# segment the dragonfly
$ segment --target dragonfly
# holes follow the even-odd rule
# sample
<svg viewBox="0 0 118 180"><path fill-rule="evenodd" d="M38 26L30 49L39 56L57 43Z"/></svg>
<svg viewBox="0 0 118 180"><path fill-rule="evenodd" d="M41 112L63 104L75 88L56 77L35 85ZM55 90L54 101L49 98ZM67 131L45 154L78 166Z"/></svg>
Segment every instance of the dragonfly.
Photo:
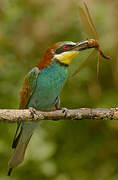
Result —
<svg viewBox="0 0 118 180"><path fill-rule="evenodd" d="M105 59L113 59L109 56L104 55L103 51L101 50L97 31L92 19L92 18L87 5L86 2L83 2L83 8L81 7L79 7L79 13L83 23L84 23L85 27L85 28L87 31L87 33L91 34L94 39L87 39L87 43L88 47L86 47L86 49L91 48L95 48L92 53L88 56L86 60L83 61L83 64L82 62L78 68L77 68L73 74L74 75L78 73L82 68L83 67L84 67L91 55L92 56L96 50L98 55L97 68L97 78L98 80L99 70L100 60L100 56L104 58Z"/></svg>

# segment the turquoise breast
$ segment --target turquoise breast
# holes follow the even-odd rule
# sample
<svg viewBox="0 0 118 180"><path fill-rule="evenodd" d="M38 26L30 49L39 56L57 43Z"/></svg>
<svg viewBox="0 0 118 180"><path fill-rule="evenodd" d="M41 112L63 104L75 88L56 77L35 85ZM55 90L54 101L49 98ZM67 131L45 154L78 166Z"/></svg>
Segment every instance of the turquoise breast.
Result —
<svg viewBox="0 0 118 180"><path fill-rule="evenodd" d="M39 71L39 74L37 80L37 84L34 92L30 99L29 104L28 102L28 107L33 107L38 110L49 110L54 109L57 97L59 96L64 85L67 79L68 75L68 67L64 65L59 63L60 62L53 61L50 65L43 69L44 70Z"/></svg>

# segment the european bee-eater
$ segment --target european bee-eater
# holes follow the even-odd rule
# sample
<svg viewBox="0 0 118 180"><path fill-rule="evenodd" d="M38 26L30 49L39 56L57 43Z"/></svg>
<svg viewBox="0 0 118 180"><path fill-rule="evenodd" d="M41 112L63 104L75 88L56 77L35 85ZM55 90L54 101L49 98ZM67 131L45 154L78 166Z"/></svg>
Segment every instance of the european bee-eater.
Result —
<svg viewBox="0 0 118 180"><path fill-rule="evenodd" d="M42 59L37 66L32 69L26 76L24 80L23 90L22 90L21 94L20 109L25 109L31 107L37 109L35 110L50 111L57 109L59 105L59 97L62 89L68 77L68 67L71 62L75 56L77 56L81 50L84 50L90 48L94 48L93 46L89 47L88 42L89 40L79 42L75 43L70 41L56 43L47 49ZM12 169L17 167L19 164L23 162L26 149L32 135L34 131L37 126L37 122L28 122L22 123L18 122L17 127L17 128L13 142L12 147L14 150L13 154L11 158L8 163L9 169L8 175L10 176Z"/></svg>

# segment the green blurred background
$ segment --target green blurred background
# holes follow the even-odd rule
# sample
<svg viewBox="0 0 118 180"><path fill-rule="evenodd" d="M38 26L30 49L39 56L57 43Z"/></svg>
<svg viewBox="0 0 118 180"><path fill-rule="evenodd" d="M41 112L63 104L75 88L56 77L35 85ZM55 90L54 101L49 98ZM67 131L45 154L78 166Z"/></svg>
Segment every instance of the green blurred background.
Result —
<svg viewBox="0 0 118 180"><path fill-rule="evenodd" d="M59 122L45 121L39 126L34 134L28 147L24 163L14 171L11 178L6 176L8 169L7 164L12 152L11 145L16 126L16 124L4 123L0 123L0 180L6 180L10 179L15 180L37 179L44 180L118 180L118 122L112 121L91 121L60 121ZM0 108L6 109L9 108L18 108L19 102L19 95L25 74L35 66L41 58L46 48L53 43L66 40L77 41L83 40L90 37L85 33L86 31L79 16L78 7L82 2L77 0L0 0ZM76 76L72 77L71 76L74 71L79 65L91 52L91 50L82 52L72 63L70 67L70 77L62 92L61 99L61 106L69 108L90 107L118 107L118 18L118 0L89 0L88 5L97 29L101 46L106 55L112 56L112 61L101 59L100 68L99 81L96 80L96 75L97 53L92 57L87 64Z"/></svg>

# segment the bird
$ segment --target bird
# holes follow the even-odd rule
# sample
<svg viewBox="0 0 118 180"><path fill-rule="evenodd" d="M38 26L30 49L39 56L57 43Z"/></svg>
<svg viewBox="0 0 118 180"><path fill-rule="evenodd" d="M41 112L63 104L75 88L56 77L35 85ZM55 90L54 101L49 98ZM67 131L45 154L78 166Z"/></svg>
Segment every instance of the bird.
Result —
<svg viewBox="0 0 118 180"><path fill-rule="evenodd" d="M68 68L72 60L78 55L80 51L85 50L89 48L88 41L89 40L85 40L83 41L78 42L66 41L58 42L50 46L45 52L43 57L37 65L25 76L22 90L20 94L20 102L19 109L23 109L32 108L36 110L46 111L50 111L54 110L59 109L60 101L60 95L64 85L67 80L69 75ZM13 141L12 147L14 151L8 163L9 170L8 172L8 176L10 176L13 169L23 162L26 149L31 138L37 126L37 122L18 122L16 132Z"/></svg>

